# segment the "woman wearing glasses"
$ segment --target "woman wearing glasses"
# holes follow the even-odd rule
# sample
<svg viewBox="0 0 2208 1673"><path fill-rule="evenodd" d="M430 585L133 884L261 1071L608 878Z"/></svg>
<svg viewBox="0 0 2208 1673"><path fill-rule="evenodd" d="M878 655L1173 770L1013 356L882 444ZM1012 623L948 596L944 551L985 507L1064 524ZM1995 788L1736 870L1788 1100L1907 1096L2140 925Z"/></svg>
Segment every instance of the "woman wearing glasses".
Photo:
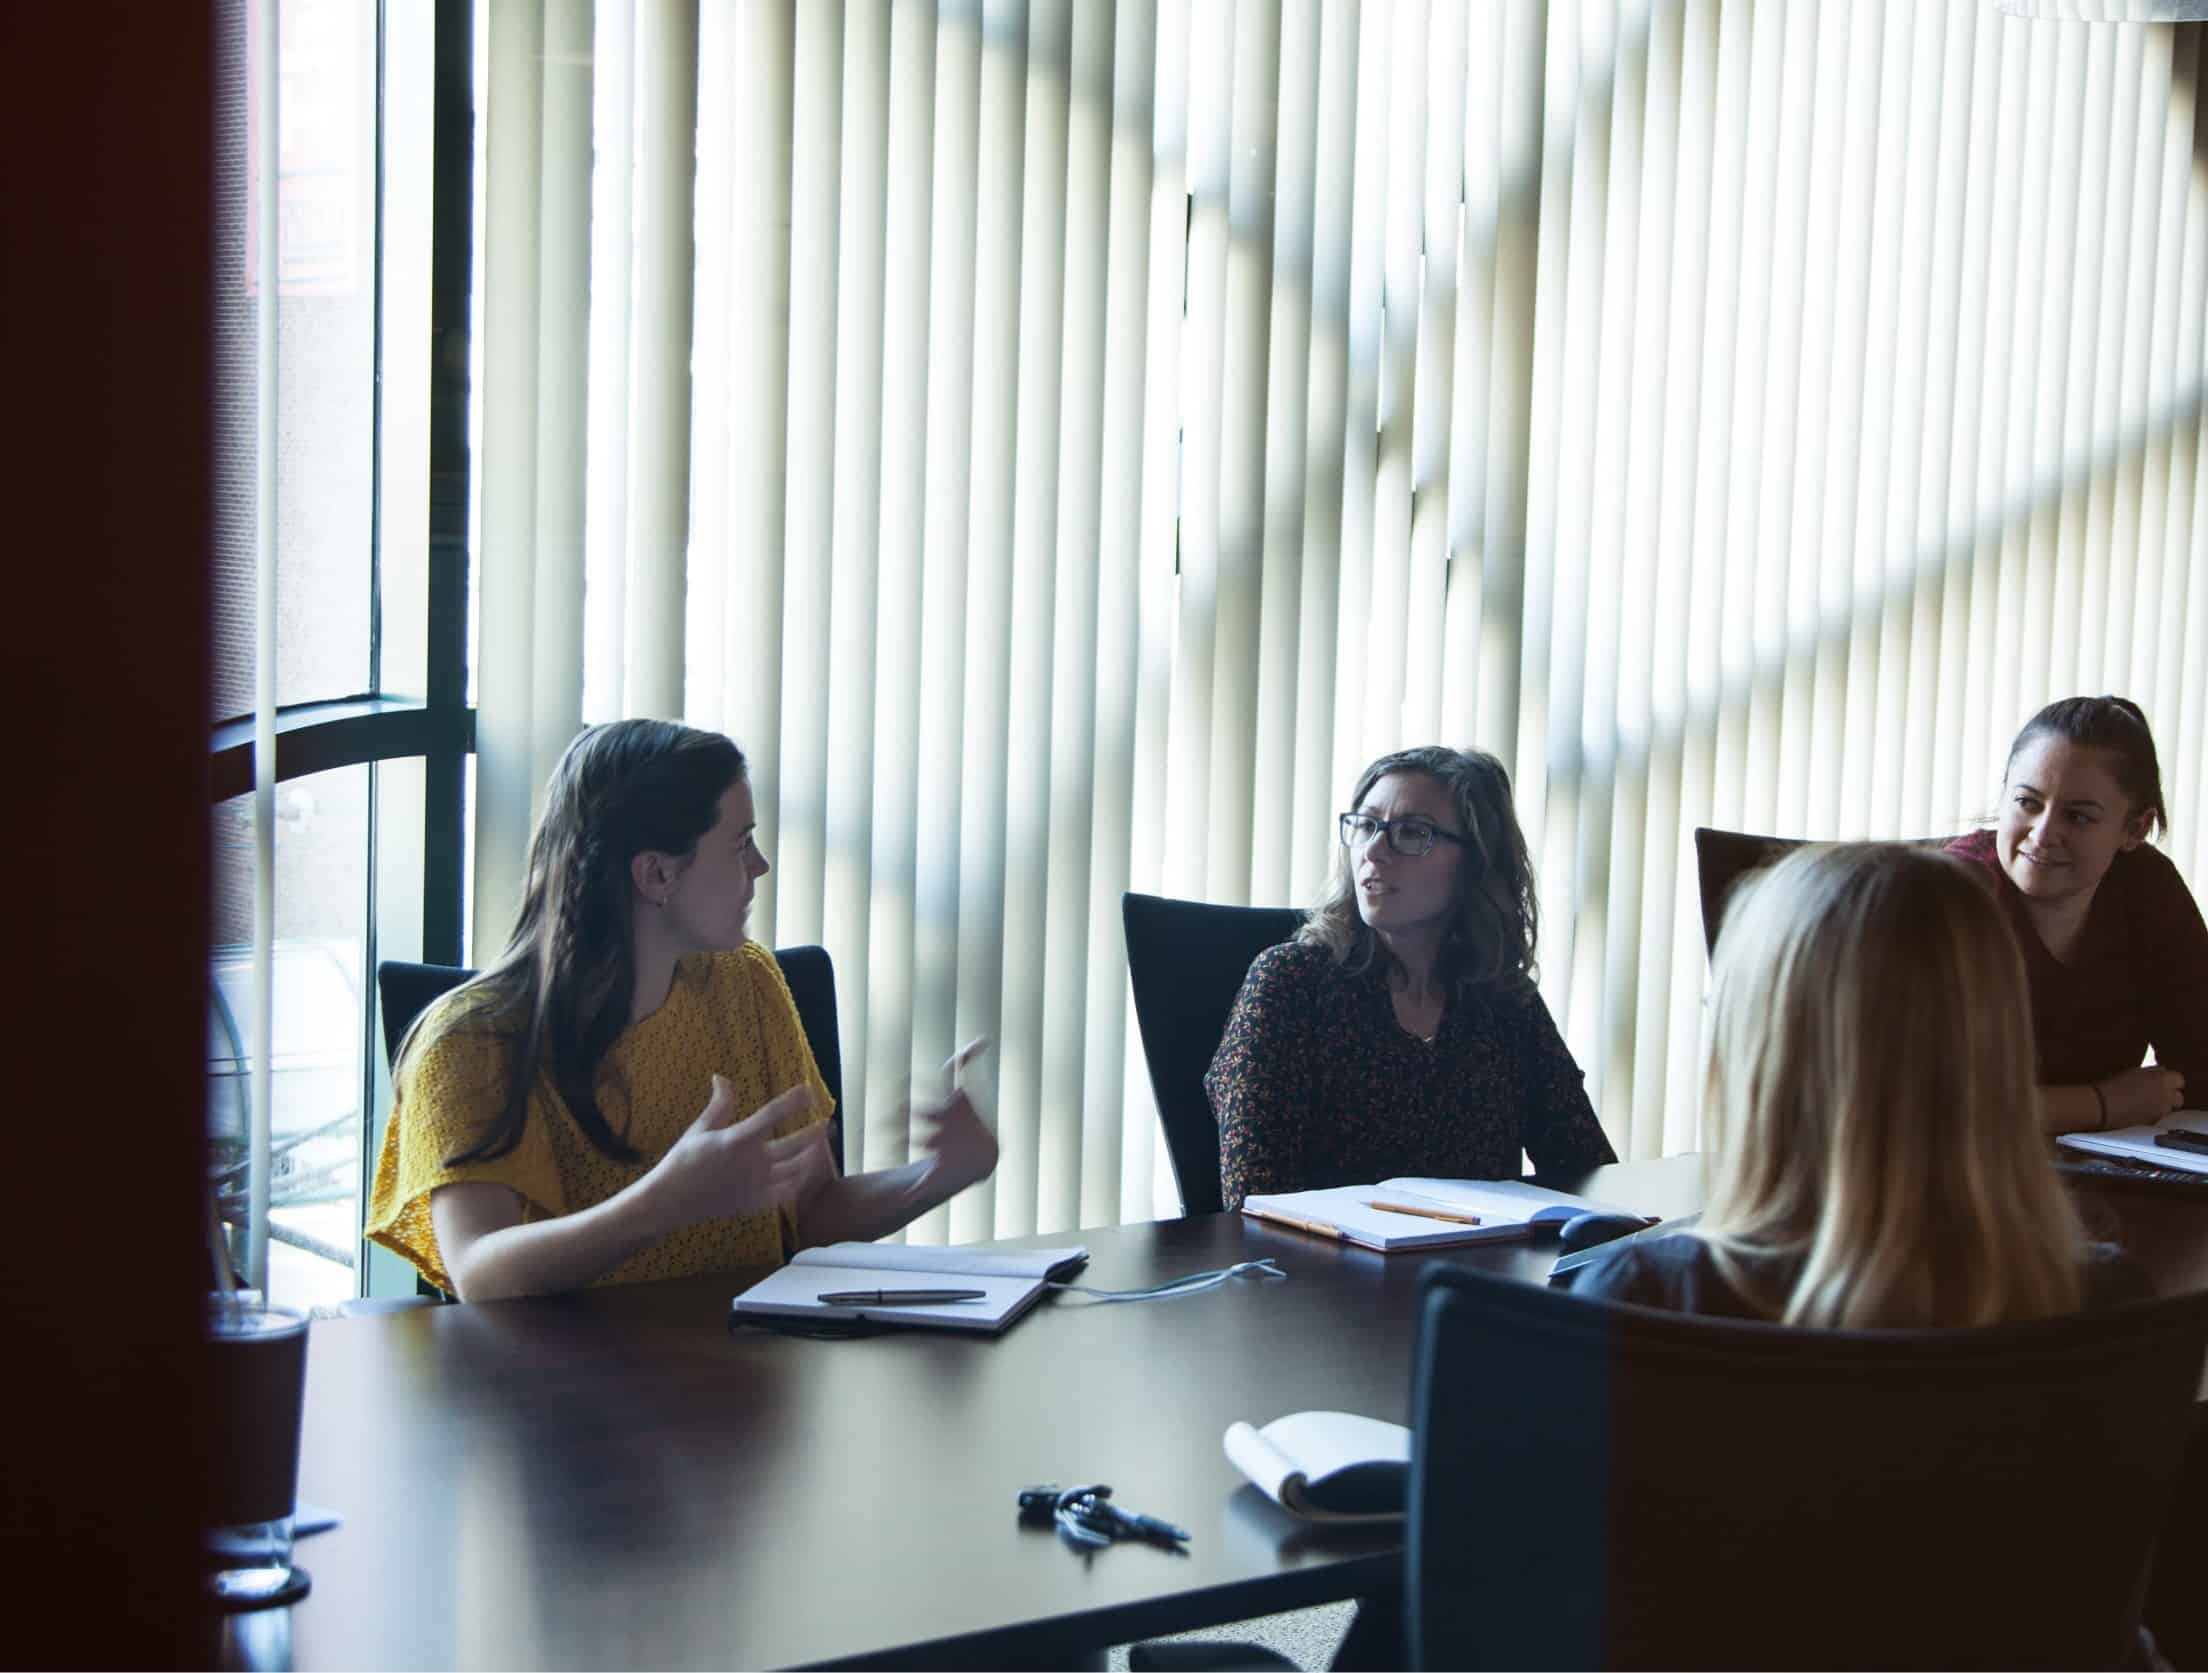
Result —
<svg viewBox="0 0 2208 1673"><path fill-rule="evenodd" d="M1376 1182L1394 1176L1517 1178L1522 1150L1540 1173L1570 1173L1617 1159L1587 1100L1582 1075L1533 984L1536 912L1532 873L1503 767L1486 753L1427 746L1383 756L1364 770L1341 822L1342 852L1333 882L1294 940L1267 950L1254 960L1205 1083L1221 1128L1222 1197L1232 1210L1249 1194Z"/></svg>

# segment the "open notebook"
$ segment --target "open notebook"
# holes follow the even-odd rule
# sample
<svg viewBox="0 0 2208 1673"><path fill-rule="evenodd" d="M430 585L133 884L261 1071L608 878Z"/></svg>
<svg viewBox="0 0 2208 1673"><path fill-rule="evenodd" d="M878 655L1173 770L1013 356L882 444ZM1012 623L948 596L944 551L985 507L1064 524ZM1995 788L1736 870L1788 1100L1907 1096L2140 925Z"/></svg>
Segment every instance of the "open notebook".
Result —
<svg viewBox="0 0 2208 1673"><path fill-rule="evenodd" d="M1317 1522L1373 1522L1399 1519L1405 1514L1412 1436L1405 1426L1354 1414L1319 1410L1293 1413L1258 1428L1244 1422L1232 1423L1223 1436L1225 1454L1250 1481L1292 1514Z"/></svg>
<svg viewBox="0 0 2208 1673"><path fill-rule="evenodd" d="M1034 1304L1048 1282L1068 1276L1088 1260L1082 1246L1014 1250L847 1242L799 1251L788 1264L733 1299L734 1317L885 1324L999 1332ZM980 1299L935 1304L866 1306L822 1303L825 1294L947 1287L983 1291Z"/></svg>
<svg viewBox="0 0 2208 1673"><path fill-rule="evenodd" d="M1523 1182L1398 1177L1377 1184L1249 1196L1243 1202L1244 1214L1384 1251L1438 1247L1527 1238L1537 1225L1558 1224L1586 1212L1633 1214L1631 1210Z"/></svg>
<svg viewBox="0 0 2208 1673"><path fill-rule="evenodd" d="M2057 1141L2060 1146L2089 1154L2104 1155L2163 1168L2208 1175L2208 1152L2157 1144L2157 1134L2179 1130L2208 1136L2208 1110L2179 1110L2160 1123L2096 1132L2062 1134Z"/></svg>

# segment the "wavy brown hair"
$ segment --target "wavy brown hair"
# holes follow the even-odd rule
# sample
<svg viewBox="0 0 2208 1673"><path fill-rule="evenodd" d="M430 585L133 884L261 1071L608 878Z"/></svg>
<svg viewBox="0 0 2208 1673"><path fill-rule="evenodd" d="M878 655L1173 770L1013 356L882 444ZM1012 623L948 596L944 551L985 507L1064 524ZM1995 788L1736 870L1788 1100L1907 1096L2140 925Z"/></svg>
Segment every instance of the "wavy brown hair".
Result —
<svg viewBox="0 0 2208 1673"><path fill-rule="evenodd" d="M447 1160L452 1166L506 1155L526 1130L530 1097L541 1074L548 1075L580 1130L603 1155L629 1162L639 1154L608 1122L596 1097L599 1071L610 1048L628 1024L634 995L632 859L646 851L686 857L717 820L721 797L747 774L742 751L725 736L659 720L625 720L586 729L572 741L554 770L531 849L521 906L508 948L499 960L417 1021L400 1047L394 1078L403 1075L419 1037L457 1027L483 1030L504 1040L508 1063L504 1101L471 1145Z"/></svg>
<svg viewBox="0 0 2208 1673"><path fill-rule="evenodd" d="M2044 1145L2025 970L2014 938L1986 879L1960 860L1909 844L1805 846L1743 883L1727 913L1712 964L1709 1053L1702 1109L1712 1188L1697 1231L1729 1282L1777 1321L1797 1325L1860 1328L1966 1326L2072 1311L2080 1302L2085 1234Z"/></svg>
<svg viewBox="0 0 2208 1673"><path fill-rule="evenodd" d="M1366 767L1356 783L1348 808L1360 808L1377 781L1392 774L1416 773L1431 778L1448 791L1467 842L1456 908L1441 945L1438 973L1446 989L1459 996L1534 975L1538 917L1532 866L1516 816L1508 773L1494 756L1481 751L1426 746L1385 754ZM1358 913L1351 853L1342 848L1327 889L1298 932L1298 940L1326 947L1344 968L1355 974L1386 965L1390 957Z"/></svg>

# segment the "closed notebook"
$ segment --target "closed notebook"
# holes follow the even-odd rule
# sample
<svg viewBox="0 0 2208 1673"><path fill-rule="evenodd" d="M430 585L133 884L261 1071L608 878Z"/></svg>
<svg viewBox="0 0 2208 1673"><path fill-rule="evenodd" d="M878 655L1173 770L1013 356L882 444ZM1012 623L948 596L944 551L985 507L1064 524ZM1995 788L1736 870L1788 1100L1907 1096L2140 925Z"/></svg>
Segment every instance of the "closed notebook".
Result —
<svg viewBox="0 0 2208 1673"><path fill-rule="evenodd" d="M1398 1178L1371 1185L1249 1196L1242 1205L1245 1214L1384 1251L1430 1248L1529 1238L1537 1225L1558 1224L1586 1211L1627 1214L1630 1210L1523 1182Z"/></svg>
<svg viewBox="0 0 2208 1673"><path fill-rule="evenodd" d="M1255 1485L1296 1516L1320 1523L1369 1523L1400 1519L1405 1513L1412 1433L1402 1425L1348 1413L1317 1410L1293 1413L1256 1428L1245 1422L1231 1424L1222 1438L1227 1457Z"/></svg>
<svg viewBox="0 0 2208 1673"><path fill-rule="evenodd" d="M2157 1135L2178 1130L2208 1137L2208 1111L2180 1110L2159 1123L2097 1132L2066 1133L2058 1138L2058 1145L2081 1152L2116 1157L2133 1162L2208 1175L2208 1152L2157 1144Z"/></svg>
<svg viewBox="0 0 2208 1673"><path fill-rule="evenodd" d="M1084 1246L1015 1250L845 1242L801 1251L786 1265L733 1299L732 1314L739 1319L855 1322L990 1332L1000 1331L1036 1302L1048 1282L1077 1270L1088 1258ZM969 1289L984 1292L977 1300L913 1305L852 1305L821 1302L822 1294L912 1289Z"/></svg>

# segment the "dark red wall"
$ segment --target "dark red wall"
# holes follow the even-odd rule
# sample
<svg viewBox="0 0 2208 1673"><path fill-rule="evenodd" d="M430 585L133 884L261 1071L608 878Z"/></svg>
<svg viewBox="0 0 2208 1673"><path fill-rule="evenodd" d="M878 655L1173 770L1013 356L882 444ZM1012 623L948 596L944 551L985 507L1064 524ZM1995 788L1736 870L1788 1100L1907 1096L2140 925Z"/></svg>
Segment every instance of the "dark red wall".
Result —
<svg viewBox="0 0 2208 1673"><path fill-rule="evenodd" d="M0 8L0 530L0 719L7 741L0 819L8 867L0 903L0 1178L5 1178L6 1450L0 1469L0 1565L9 1601L0 1659L11 1664L204 1665L211 1656L192 1563L207 1467L196 1308L201 1266L195 1191L204 1105L210 274L210 21L200 4L19 4Z"/></svg>

